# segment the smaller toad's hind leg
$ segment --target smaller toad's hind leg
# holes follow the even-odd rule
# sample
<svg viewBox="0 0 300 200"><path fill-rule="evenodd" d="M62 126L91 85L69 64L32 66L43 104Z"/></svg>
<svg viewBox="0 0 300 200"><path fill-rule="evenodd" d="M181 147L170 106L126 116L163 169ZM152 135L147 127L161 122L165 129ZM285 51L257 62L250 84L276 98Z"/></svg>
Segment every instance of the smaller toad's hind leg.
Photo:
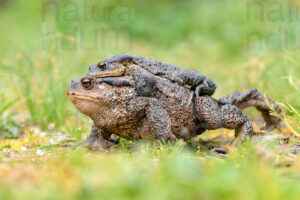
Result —
<svg viewBox="0 0 300 200"><path fill-rule="evenodd" d="M218 101L214 99L209 96L204 96L196 99L196 109L200 126L204 129L209 130L214 130L220 128L235 129L235 136L238 142L242 142L250 138L254 134L252 125L250 120L247 115L242 112L239 108L234 105L228 104L220 105Z"/></svg>
<svg viewBox="0 0 300 200"><path fill-rule="evenodd" d="M82 142L83 146L94 150L103 150L110 147L114 145L114 143L113 143L108 140L111 134L108 133L100 129L95 126L92 127L91 135L86 139Z"/></svg>
<svg viewBox="0 0 300 200"><path fill-rule="evenodd" d="M228 95L221 98L219 102L226 103L227 103L235 105L240 109L244 109L251 106L256 107L256 109L260 111L266 123L266 127L263 129L265 129L269 131L275 128L279 128L280 127L280 123L281 121L279 117L271 115L270 113L271 111L268 105L265 100L265 96L268 100L269 104L273 106L276 112L279 114L281 113L281 110L279 106L269 97L260 92L255 89L251 89L245 92L234 92Z"/></svg>

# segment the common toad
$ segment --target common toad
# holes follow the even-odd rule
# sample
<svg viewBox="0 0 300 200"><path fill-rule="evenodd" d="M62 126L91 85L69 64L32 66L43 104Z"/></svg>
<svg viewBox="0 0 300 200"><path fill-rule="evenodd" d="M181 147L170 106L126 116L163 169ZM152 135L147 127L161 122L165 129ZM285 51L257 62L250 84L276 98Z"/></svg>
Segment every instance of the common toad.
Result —
<svg viewBox="0 0 300 200"><path fill-rule="evenodd" d="M193 91L174 83L167 79L160 78L156 79L156 89L155 97L149 97L139 96L136 88L131 77L123 76L125 77L113 77L99 78L85 77L81 79L73 79L67 93L68 97L74 104L79 111L88 116L94 121L94 126L90 137L85 141L88 146L95 149L102 149L108 147L113 144L108 140L112 134L132 139L137 139L175 141L180 138L188 140L202 133L206 130L211 130L220 128L235 129L235 135L238 141L243 141L252 136L254 132L249 118L238 106L245 108L251 106L257 107L259 111L265 113L265 120L268 121L271 117L269 108L263 99L264 95L255 90L250 90L253 92L236 92L225 97L221 101L215 99L208 95L197 97ZM273 121L275 126L280 121Z"/></svg>

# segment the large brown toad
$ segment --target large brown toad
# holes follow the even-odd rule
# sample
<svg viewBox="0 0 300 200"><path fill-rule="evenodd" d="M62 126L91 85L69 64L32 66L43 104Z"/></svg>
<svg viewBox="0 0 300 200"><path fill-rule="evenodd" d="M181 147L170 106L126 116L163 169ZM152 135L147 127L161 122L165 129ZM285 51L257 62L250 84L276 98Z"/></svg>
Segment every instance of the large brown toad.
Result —
<svg viewBox="0 0 300 200"><path fill-rule="evenodd" d="M255 90L243 93L234 93L223 98L223 101L216 100L209 96L202 96L197 98L191 90L165 79L156 79L157 92L155 97L140 97L131 79L127 77L117 78L112 77L104 78L96 78L85 77L80 80L74 78L67 92L69 98L80 112L89 116L94 122L94 126L90 137L86 141L87 145L92 148L101 149L108 147L112 144L109 139L112 134L132 139L137 139L175 141L179 138L187 140L207 130L222 128L235 129L236 135L239 141L243 141L248 138L253 134L253 130L252 125L248 117L236 106L230 103L235 103L243 107L254 106L258 108L265 113L269 112L269 108L264 101L264 96ZM272 121L272 116L265 114L265 121ZM275 126L280 122L273 120Z"/></svg>

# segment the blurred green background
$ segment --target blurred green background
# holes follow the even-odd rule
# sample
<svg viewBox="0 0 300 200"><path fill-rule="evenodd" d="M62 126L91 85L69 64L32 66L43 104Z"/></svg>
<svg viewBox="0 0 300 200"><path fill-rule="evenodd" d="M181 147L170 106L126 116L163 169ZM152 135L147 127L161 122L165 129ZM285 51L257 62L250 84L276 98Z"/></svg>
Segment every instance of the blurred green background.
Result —
<svg viewBox="0 0 300 200"><path fill-rule="evenodd" d="M66 97L66 90L72 78L85 76L89 65L117 54L125 52L153 58L185 68L198 70L215 81L218 86L214 97L218 98L233 91L254 88L266 93L279 102L292 105L296 111L300 112L300 67L299 63L300 37L300 6L297 1L218 0L214 1L206 0L130 0L126 1L116 0L87 1L65 0L34 0L30 1L12 0L0 0L0 130L13 137L17 137L19 129L18 124L40 127L44 130L48 130L50 126L63 134L68 133L80 140L88 133L89 127L88 119L79 113ZM256 160L248 169L246 164L239 168L239 160L250 165L254 158L244 161L243 155L235 155L226 162L212 159L200 168L193 160L178 156L162 161L154 171L137 167L131 164L140 162L139 159L125 158L121 155L99 159L117 166L108 170L109 166L100 165L111 173L120 170L119 184L111 182L108 177L103 179L109 184L104 187L100 184L90 188L94 179L84 178L87 171L90 178L99 166L93 162L85 161L85 155L77 152L72 158L64 157L60 160L51 160L46 169L53 167L62 162L66 168L71 167L82 185L75 185L77 193L67 187L61 189L67 193L50 192L54 186L47 182L46 186L42 187L43 181L37 183L42 189L40 198L57 199L75 195L79 199L85 197L96 198L102 195L107 197L116 190L119 198L152 198L152 188L161 199L181 199L185 197L192 199L199 199L199 194L208 192L204 199L226 198L231 199L281 199L285 197L296 198L299 190L299 181L285 183L288 176L283 178L268 165L264 167ZM19 188L14 186L15 181L3 182L3 195L8 198L22 198L23 193L14 194ZM58 172L52 170L51 175L59 174L67 180L74 180L72 176L59 167ZM35 183L29 182L28 199L34 192ZM145 156L141 162L147 165L153 165L152 158ZM178 173L187 178L182 182L176 180ZM247 111L254 119L257 115L251 111ZM9 107L11 115L3 114ZM154 176L145 176L145 170ZM137 171L139 176L129 177ZM196 184L205 189L197 190ZM245 176L245 184L240 185ZM54 183L62 181L55 178ZM138 196L134 195L135 191L139 191ZM39 171L38 176L46 171ZM95 173L101 178L103 174ZM124 161L124 169L120 160ZM243 195L244 190L249 197ZM248 152L246 157L254 152ZM168 180L175 181L173 185ZM265 181L270 185L264 186ZM138 188L145 184L145 188Z"/></svg>

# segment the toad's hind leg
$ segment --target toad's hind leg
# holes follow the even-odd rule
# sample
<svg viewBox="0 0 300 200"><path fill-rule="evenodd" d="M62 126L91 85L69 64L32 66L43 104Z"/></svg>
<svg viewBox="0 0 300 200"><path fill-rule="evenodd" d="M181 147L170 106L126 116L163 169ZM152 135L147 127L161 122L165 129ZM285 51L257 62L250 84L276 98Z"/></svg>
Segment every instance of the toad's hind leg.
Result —
<svg viewBox="0 0 300 200"><path fill-rule="evenodd" d="M252 124L248 116L244 113L239 108L234 105L228 104L227 104L220 107L220 114L222 118L224 128L233 129L235 129L235 138L237 138L239 142L242 142L247 140L251 138L254 133Z"/></svg>
<svg viewBox="0 0 300 200"><path fill-rule="evenodd" d="M240 142L250 139L253 134L253 128L250 120L247 115L242 112L239 108L234 105L228 104L220 105L218 101L214 99L209 96L203 96L196 99L196 107L197 117L199 121L199 125L204 129L208 130L212 130L220 128L235 129L235 135L236 139Z"/></svg>
<svg viewBox="0 0 300 200"><path fill-rule="evenodd" d="M265 98L267 98L270 105L272 105L277 113L280 114L281 110L279 106L269 97L260 92L255 89L251 89L245 92L234 92L228 95L221 98L220 101L224 103L229 103L237 106L238 108L243 109L253 106L257 108L256 109L260 111L266 123L266 127L263 129L270 130L280 127L280 123L281 121L279 117L271 115L270 112L271 110L267 103L266 104Z"/></svg>

